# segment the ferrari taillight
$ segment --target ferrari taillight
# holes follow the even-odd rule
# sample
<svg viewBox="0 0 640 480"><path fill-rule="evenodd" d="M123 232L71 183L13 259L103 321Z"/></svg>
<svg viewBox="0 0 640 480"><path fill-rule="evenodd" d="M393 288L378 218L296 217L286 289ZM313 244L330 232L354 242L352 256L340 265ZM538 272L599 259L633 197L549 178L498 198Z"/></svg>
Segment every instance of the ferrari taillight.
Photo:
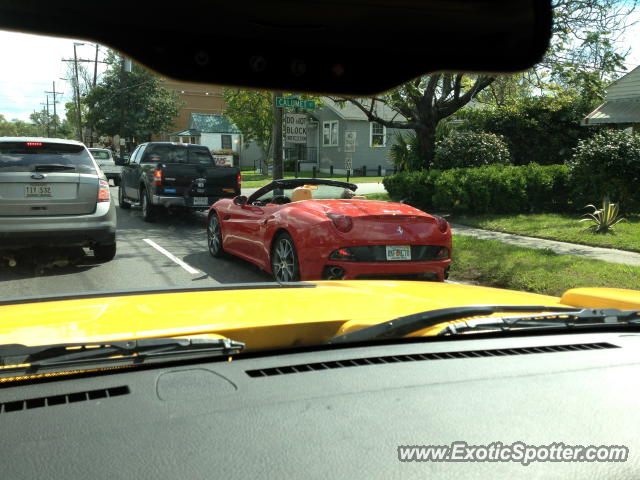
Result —
<svg viewBox="0 0 640 480"><path fill-rule="evenodd" d="M443 218L442 217L438 217L437 224L439 229L442 233L446 233L449 227L449 225L447 221Z"/></svg>
<svg viewBox="0 0 640 480"><path fill-rule="evenodd" d="M153 173L153 177L154 185L159 186L161 186L163 181L163 173L161 169L155 169Z"/></svg>
<svg viewBox="0 0 640 480"><path fill-rule="evenodd" d="M327 215L332 221L337 230L341 232L346 233L350 231L353 227L353 223L352 218L346 215L342 214L327 213Z"/></svg>
<svg viewBox="0 0 640 480"><path fill-rule="evenodd" d="M99 182L99 188L98 193L97 202L109 202L110 200L110 194L109 185L107 181L101 180Z"/></svg>

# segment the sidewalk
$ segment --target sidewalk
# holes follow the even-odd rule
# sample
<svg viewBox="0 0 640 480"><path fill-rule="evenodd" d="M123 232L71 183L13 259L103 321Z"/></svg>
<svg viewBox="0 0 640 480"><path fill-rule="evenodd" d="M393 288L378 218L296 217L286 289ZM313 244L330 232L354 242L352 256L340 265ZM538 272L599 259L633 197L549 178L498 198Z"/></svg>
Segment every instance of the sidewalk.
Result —
<svg viewBox="0 0 640 480"><path fill-rule="evenodd" d="M508 244L529 248L544 249L548 249L558 254L565 255L573 255L615 263L636 266L640 266L640 253L629 252L621 250L589 246L523 236L499 232L490 231L461 225L452 225L452 233L456 235L471 236L482 239L495 240Z"/></svg>

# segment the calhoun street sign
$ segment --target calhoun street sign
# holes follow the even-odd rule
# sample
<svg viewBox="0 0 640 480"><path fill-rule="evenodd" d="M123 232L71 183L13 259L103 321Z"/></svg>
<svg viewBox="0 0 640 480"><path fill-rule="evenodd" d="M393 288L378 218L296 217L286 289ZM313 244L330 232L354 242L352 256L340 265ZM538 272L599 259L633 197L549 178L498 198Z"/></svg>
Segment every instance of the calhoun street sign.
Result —
<svg viewBox="0 0 640 480"><path fill-rule="evenodd" d="M297 114L287 113L285 116L285 141L289 143L300 144L307 144L307 118L306 114Z"/></svg>
<svg viewBox="0 0 640 480"><path fill-rule="evenodd" d="M314 100L305 100L295 97L276 97L276 107L281 108L298 108L308 110L314 110L316 105Z"/></svg>

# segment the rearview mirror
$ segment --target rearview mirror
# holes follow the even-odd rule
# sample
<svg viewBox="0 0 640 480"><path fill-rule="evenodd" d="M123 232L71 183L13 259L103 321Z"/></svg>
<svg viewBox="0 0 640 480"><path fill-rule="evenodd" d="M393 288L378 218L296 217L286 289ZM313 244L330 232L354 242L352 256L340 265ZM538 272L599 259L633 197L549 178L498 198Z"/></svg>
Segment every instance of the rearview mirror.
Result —
<svg viewBox="0 0 640 480"><path fill-rule="evenodd" d="M363 2L359 0L342 0L337 10L335 2L284 2L272 0L239 0L232 2L197 2L197 13L183 23L167 17L166 11L149 9L147 2L117 2L108 4L117 11L126 11L126 15L104 15L102 4L75 0L60 0L56 2L4 2L0 9L0 28L97 41L114 48L163 76L185 81L233 86L329 94L368 95L382 92L420 75L436 71L511 72L529 69L544 56L551 34L551 0L406 0L402 2ZM220 68L218 47L233 42L233 55L225 56L225 68ZM211 18L216 18L216 28L211 28ZM69 18L81 18L82 22L71 22Z"/></svg>
<svg viewBox="0 0 640 480"><path fill-rule="evenodd" d="M248 199L246 196L242 195L238 196L237 196L233 199L233 203L238 206L243 206L247 204Z"/></svg>

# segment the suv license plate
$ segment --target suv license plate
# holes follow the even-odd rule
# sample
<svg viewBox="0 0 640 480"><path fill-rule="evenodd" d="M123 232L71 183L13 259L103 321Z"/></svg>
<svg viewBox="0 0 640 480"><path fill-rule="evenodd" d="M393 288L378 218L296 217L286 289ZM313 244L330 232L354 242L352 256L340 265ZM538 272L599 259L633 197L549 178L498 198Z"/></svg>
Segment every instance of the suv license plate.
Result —
<svg viewBox="0 0 640 480"><path fill-rule="evenodd" d="M406 261L411 260L411 246L386 246L386 255L388 261Z"/></svg>
<svg viewBox="0 0 640 480"><path fill-rule="evenodd" d="M196 206L209 206L209 204L208 197L193 197L193 205Z"/></svg>
<svg viewBox="0 0 640 480"><path fill-rule="evenodd" d="M31 185L25 185L25 189L24 193L25 197L51 197L52 195L51 185L45 184L33 184Z"/></svg>

